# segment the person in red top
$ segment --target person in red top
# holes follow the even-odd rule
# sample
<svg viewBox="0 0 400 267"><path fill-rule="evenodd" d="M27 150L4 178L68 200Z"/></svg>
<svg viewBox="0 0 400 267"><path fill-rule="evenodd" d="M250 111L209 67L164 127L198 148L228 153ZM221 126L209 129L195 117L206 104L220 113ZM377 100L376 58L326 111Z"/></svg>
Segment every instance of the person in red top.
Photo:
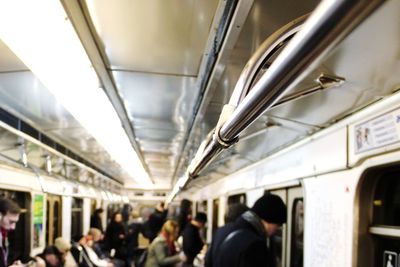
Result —
<svg viewBox="0 0 400 267"><path fill-rule="evenodd" d="M8 231L14 230L18 221L21 210L17 203L9 199L4 198L0 198L0 216L1 214L0 223L0 267L7 267L8 265L7 256L8 258L8 238L7 240ZM18 260L11 265L16 266L22 265Z"/></svg>

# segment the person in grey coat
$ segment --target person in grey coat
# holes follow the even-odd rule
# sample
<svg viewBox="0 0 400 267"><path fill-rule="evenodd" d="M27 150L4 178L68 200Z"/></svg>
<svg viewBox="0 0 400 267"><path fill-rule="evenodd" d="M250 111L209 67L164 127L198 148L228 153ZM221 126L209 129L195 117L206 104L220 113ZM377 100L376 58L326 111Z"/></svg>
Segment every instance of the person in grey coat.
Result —
<svg viewBox="0 0 400 267"><path fill-rule="evenodd" d="M182 253L177 253L174 243L178 233L178 226L176 222L172 220L167 220L162 227L160 234L155 238L148 248L148 252L145 267L173 267L175 264L186 261L186 256Z"/></svg>

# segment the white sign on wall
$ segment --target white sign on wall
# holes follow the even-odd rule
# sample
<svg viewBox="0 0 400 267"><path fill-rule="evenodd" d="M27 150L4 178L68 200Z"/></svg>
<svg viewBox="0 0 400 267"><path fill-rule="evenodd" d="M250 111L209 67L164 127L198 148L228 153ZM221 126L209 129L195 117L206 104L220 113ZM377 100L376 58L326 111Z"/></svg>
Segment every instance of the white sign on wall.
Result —
<svg viewBox="0 0 400 267"><path fill-rule="evenodd" d="M358 162L361 159L391 150L398 149L400 146L400 108L387 112L378 116L373 117L360 123L360 122L350 125L349 126L349 165L352 166Z"/></svg>
<svg viewBox="0 0 400 267"><path fill-rule="evenodd" d="M358 154L370 150L384 146L399 142L400 140L400 110L396 110L386 114L385 114L360 124L355 125L353 132L354 138L354 143L355 153Z"/></svg>

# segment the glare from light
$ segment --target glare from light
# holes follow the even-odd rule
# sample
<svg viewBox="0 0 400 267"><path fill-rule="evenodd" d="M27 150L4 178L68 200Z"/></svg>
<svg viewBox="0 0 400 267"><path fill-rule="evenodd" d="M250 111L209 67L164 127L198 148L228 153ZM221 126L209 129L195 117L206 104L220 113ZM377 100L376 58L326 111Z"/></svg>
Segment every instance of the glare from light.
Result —
<svg viewBox="0 0 400 267"><path fill-rule="evenodd" d="M129 199L128 196L122 196L122 199L124 203L129 203Z"/></svg>
<svg viewBox="0 0 400 267"><path fill-rule="evenodd" d="M51 174L52 172L52 163L51 158L48 154L46 157L46 169L47 173Z"/></svg>
<svg viewBox="0 0 400 267"><path fill-rule="evenodd" d="M105 191L101 191L101 195L103 200L109 200L108 196Z"/></svg>
<svg viewBox="0 0 400 267"><path fill-rule="evenodd" d="M93 197L97 197L96 190L95 192L94 188L90 187L89 190L90 196Z"/></svg>
<svg viewBox="0 0 400 267"><path fill-rule="evenodd" d="M24 63L28 67L56 98L74 117L103 147L118 164L141 186L149 186L151 182L149 177L133 148L123 128L116 112L105 93L99 86L99 81L95 71L79 39L60 2L56 0L0 0L0 38Z"/></svg>
<svg viewBox="0 0 400 267"><path fill-rule="evenodd" d="M166 200L167 205L170 203L184 186L189 179L189 176L187 172L184 176L180 177L174 186L172 190L168 196Z"/></svg>
<svg viewBox="0 0 400 267"><path fill-rule="evenodd" d="M113 194L111 192L107 191L106 192L106 193L108 200L113 201L114 201Z"/></svg>

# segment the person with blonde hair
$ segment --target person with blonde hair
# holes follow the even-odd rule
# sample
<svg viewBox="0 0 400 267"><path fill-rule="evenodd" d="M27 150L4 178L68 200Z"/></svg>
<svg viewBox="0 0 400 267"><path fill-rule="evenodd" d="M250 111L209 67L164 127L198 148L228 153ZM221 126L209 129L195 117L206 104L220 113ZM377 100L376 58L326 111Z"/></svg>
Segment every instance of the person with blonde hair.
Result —
<svg viewBox="0 0 400 267"><path fill-rule="evenodd" d="M86 237L86 244L84 245L83 246L90 260L95 266L100 267L112 267L115 265L108 259L103 259L99 258L94 249L93 250L94 243L100 239L102 234L100 230L96 228L90 228L90 229L87 236Z"/></svg>
<svg viewBox="0 0 400 267"><path fill-rule="evenodd" d="M186 256L182 253L178 253L175 247L174 242L177 237L178 233L178 223L172 220L167 220L163 225L160 233L153 241L150 245L148 251L145 267L157 267L162 266L164 267L173 266L178 263L186 261Z"/></svg>

